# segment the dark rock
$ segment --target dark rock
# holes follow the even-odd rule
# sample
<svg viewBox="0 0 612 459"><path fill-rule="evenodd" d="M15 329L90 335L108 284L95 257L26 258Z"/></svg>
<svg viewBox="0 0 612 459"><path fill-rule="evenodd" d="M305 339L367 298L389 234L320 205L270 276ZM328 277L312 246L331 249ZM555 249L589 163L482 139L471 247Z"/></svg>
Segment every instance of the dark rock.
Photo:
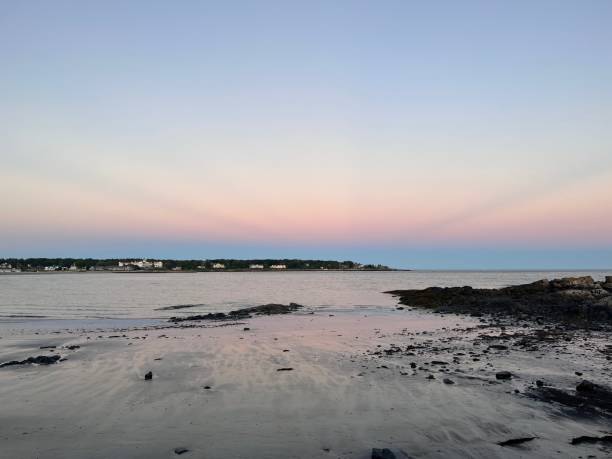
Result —
<svg viewBox="0 0 612 459"><path fill-rule="evenodd" d="M278 367L277 372L284 371L291 371L294 369L290 367L285 367L283 368L279 368Z"/></svg>
<svg viewBox="0 0 612 459"><path fill-rule="evenodd" d="M504 345L497 344L494 344L487 347L490 349L501 350L508 350L508 346Z"/></svg>
<svg viewBox="0 0 612 459"><path fill-rule="evenodd" d="M16 365L34 364L43 365L48 365L53 364L57 362L61 359L61 355L53 355L51 356L44 356L30 357L24 360L20 361L11 361L1 364L0 363L0 368Z"/></svg>
<svg viewBox="0 0 612 459"><path fill-rule="evenodd" d="M155 309L157 311L174 310L197 307L206 306L205 304L184 304L180 305L174 305L170 306L162 307Z"/></svg>
<svg viewBox="0 0 612 459"><path fill-rule="evenodd" d="M544 386L544 382L541 380L536 380L536 386L538 387L542 387Z"/></svg>
<svg viewBox="0 0 612 459"><path fill-rule="evenodd" d="M446 384L451 385L456 383L452 380L448 378L444 378L443 380L444 384Z"/></svg>
<svg viewBox="0 0 612 459"><path fill-rule="evenodd" d="M540 387L528 391L527 395L535 399L546 402L554 402L570 408L575 409L585 414L597 414L612 415L612 392L609 388L591 383L587 381L588 385L582 383L577 386L582 388L574 392L570 392L551 387Z"/></svg>
<svg viewBox="0 0 612 459"><path fill-rule="evenodd" d="M145 374L144 379L147 380L152 380L153 378L153 374L150 370L149 372Z"/></svg>
<svg viewBox="0 0 612 459"><path fill-rule="evenodd" d="M590 276L585 276L583 277L569 277L560 279L556 279L550 282L550 286L557 289L586 289L594 287L594 279Z"/></svg>
<svg viewBox="0 0 612 459"><path fill-rule="evenodd" d="M576 387L577 392L588 392L592 393L596 390L598 386L590 381L586 380L581 381Z"/></svg>
<svg viewBox="0 0 612 459"><path fill-rule="evenodd" d="M397 457L390 449L386 448L382 449L374 448L372 450L371 459L396 459Z"/></svg>
<svg viewBox="0 0 612 459"><path fill-rule="evenodd" d="M179 447L174 449L174 453L177 455L181 455L185 453L189 452L189 449L183 447Z"/></svg>
<svg viewBox="0 0 612 459"><path fill-rule="evenodd" d="M43 349L54 349L57 347L53 345L48 345L50 346L42 346L40 347L41 351Z"/></svg>
<svg viewBox="0 0 612 459"><path fill-rule="evenodd" d="M587 436L582 436L574 438L570 441L572 445L576 445L586 443L592 444L593 443L608 443L612 444L612 435L606 435L601 437Z"/></svg>
<svg viewBox="0 0 612 459"><path fill-rule="evenodd" d="M66 349L73 350L80 349L80 346L78 345L70 345L65 347L68 348Z"/></svg>
<svg viewBox="0 0 612 459"><path fill-rule="evenodd" d="M245 327L244 326L243 331L250 331L250 328L249 327Z"/></svg>
<svg viewBox="0 0 612 459"><path fill-rule="evenodd" d="M508 380L512 378L512 373L511 373L508 371L502 371L497 373L496 374L496 379L501 380Z"/></svg>
<svg viewBox="0 0 612 459"><path fill-rule="evenodd" d="M530 317L543 322L557 321L583 326L591 326L596 323L612 323L612 291L594 282L590 276L575 278L564 278L551 281L543 280L532 283L496 289L475 289L469 286L444 288L432 287L420 290L398 290L386 292L400 297L399 301L402 305L434 309L437 312L451 312L479 316L485 313L499 317L510 316Z"/></svg>
<svg viewBox="0 0 612 459"><path fill-rule="evenodd" d="M410 367L414 369L415 368L417 367L417 364L413 362L411 362L410 365Z"/></svg>
<svg viewBox="0 0 612 459"><path fill-rule="evenodd" d="M287 314L304 307L303 306L295 303L291 303L287 305L271 303L264 305L240 309L232 311L227 314L223 313L211 313L203 315L196 315L181 317L173 317L168 320L171 322L196 321L203 320L233 320L244 319L252 317L252 314L259 315L266 315Z"/></svg>
<svg viewBox="0 0 612 459"><path fill-rule="evenodd" d="M520 438L516 438L503 441L496 443L500 446L514 446L522 444L533 440L538 437L522 437Z"/></svg>

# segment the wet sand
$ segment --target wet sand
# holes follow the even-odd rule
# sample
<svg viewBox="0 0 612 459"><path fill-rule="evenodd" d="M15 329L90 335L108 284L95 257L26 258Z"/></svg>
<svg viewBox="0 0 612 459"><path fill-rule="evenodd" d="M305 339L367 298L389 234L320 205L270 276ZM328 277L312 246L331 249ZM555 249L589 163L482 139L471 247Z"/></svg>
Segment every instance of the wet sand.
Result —
<svg viewBox="0 0 612 459"><path fill-rule="evenodd" d="M203 323L191 326L123 330L1 333L0 362L57 353L67 360L51 365L22 365L0 368L0 458L14 458L370 458L372 448L393 448L415 458L611 457L610 446L602 443L571 445L571 439L583 435L600 436L612 431L612 420L603 413L581 415L558 404L535 400L527 394L538 379L557 387L573 387L584 378L610 387L612 372L604 350L611 341L606 333L575 334L570 341L539 342L537 351L511 347L507 350L490 349L497 341L486 336L528 331L473 318L408 310L311 311L307 309L289 315L253 318L236 322ZM501 446L496 443L519 437L538 437L519 446ZM502 370L511 371L512 379L499 381L495 375ZM153 372L153 380L145 381L146 372ZM444 384L445 377L455 384Z"/></svg>

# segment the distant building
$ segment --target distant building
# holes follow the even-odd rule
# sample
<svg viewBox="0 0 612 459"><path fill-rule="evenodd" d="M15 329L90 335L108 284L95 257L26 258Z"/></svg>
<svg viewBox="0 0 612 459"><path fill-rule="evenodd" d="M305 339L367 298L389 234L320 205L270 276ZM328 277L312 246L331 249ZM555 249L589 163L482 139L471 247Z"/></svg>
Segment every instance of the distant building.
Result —
<svg viewBox="0 0 612 459"><path fill-rule="evenodd" d="M148 261L146 258L141 260L137 260L119 261L118 263L118 267L122 268L137 267L141 269L159 269L163 268L163 261Z"/></svg>
<svg viewBox="0 0 612 459"><path fill-rule="evenodd" d="M72 264L69 268L69 271L78 271L78 266L77 268L76 264Z"/></svg>
<svg viewBox="0 0 612 459"><path fill-rule="evenodd" d="M264 269L264 265L258 264L251 264L249 267L249 269Z"/></svg>
<svg viewBox="0 0 612 459"><path fill-rule="evenodd" d="M215 263L212 265L212 269L225 269L225 265L221 263Z"/></svg>
<svg viewBox="0 0 612 459"><path fill-rule="evenodd" d="M276 265L271 265L270 268L273 269L281 270L283 269L287 269L287 266L283 264L278 264Z"/></svg>
<svg viewBox="0 0 612 459"><path fill-rule="evenodd" d="M173 267L172 270L173 271L181 271L182 269L182 267L178 266L177 267Z"/></svg>
<svg viewBox="0 0 612 459"><path fill-rule="evenodd" d="M1 263L0 266L0 271L1 273L16 272L21 272L21 269L12 267L12 265L8 263Z"/></svg>

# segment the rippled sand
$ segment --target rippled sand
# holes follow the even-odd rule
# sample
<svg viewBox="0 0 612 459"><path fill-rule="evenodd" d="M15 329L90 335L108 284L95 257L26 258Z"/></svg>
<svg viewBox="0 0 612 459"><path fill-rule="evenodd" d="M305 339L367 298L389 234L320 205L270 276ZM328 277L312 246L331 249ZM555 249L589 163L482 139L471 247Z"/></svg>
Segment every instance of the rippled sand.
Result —
<svg viewBox="0 0 612 459"><path fill-rule="evenodd" d="M467 457L605 457L608 452L599 445L571 446L568 440L579 435L592 435L611 430L610 421L602 418L582 419L566 415L556 407L513 393L537 377L569 378L574 369L588 367L575 355L540 356L526 353L506 357L504 363L519 377L504 384L488 384L496 368L475 368L473 373L410 370L409 359L372 355L372 351L394 344L401 345L453 336L452 328L474 326L475 321L408 311L337 312L254 318L234 325L222 323L200 328L175 328L123 331L23 334L3 334L0 343L0 362L56 352L68 359L56 365L0 368L0 458L176 458L175 447L189 449L180 458L370 458L371 448L394 447L418 458ZM500 447L496 442L523 436L539 437L521 447ZM609 381L609 372L592 364L592 379ZM443 384L442 376L454 379L455 385ZM144 381L144 374L153 371L153 381ZM39 350L44 345L57 345L56 350ZM72 351L61 347L74 344L82 346ZM420 365L430 357L417 356ZM425 378L431 372L437 376L433 381ZM437 330L428 336L414 333Z"/></svg>

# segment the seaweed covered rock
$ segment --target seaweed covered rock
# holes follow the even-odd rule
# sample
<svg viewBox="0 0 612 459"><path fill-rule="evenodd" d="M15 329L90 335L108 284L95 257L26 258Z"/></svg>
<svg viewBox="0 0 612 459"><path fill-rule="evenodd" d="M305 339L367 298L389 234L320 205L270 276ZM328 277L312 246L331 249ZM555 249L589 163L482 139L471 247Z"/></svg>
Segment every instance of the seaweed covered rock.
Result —
<svg viewBox="0 0 612 459"><path fill-rule="evenodd" d="M602 283L595 282L591 276L562 278L549 281L545 279L531 283L496 289L476 289L468 286L447 288L433 287L420 290L397 290L385 292L398 296L401 304L409 306L434 309L443 312L450 312L470 314L480 314L485 313L503 315L545 317L550 320L570 322L577 325L592 325L598 323L612 324L612 292L605 287L610 276L606 277L606 282Z"/></svg>
<svg viewBox="0 0 612 459"><path fill-rule="evenodd" d="M170 322L196 321L205 320L234 320L250 318L254 315L266 315L287 314L304 307L296 303L291 303L287 305L272 303L257 306L231 311L228 313L211 313L203 315L196 315L181 317L174 317L170 318Z"/></svg>

